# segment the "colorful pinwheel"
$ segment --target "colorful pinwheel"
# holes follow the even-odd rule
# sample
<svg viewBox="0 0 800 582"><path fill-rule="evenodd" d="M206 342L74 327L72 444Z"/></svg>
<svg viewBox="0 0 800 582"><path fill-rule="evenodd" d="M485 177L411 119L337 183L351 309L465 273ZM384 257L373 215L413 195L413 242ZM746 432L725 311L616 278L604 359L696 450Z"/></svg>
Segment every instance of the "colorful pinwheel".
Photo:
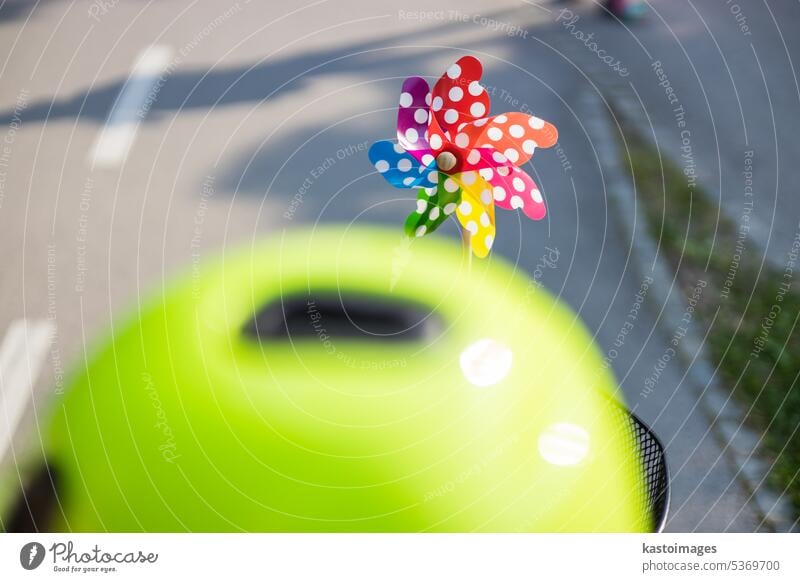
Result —
<svg viewBox="0 0 800 582"><path fill-rule="evenodd" d="M388 140L376 142L369 150L370 161L389 183L400 188L419 188L416 211L407 218L405 228L410 236L422 236L434 231L454 212L469 235L471 249L477 257L487 257L495 238L494 205L507 209L521 209L530 219L539 220L547 214L542 194L530 176L519 167L530 159L537 147L550 147L557 142L557 130L553 125L533 116L518 112L484 117L489 111L489 96L480 82L483 67L476 57L465 56L452 65L438 81L431 92L426 81L419 77L410 77L403 83L398 112L397 143Z"/></svg>

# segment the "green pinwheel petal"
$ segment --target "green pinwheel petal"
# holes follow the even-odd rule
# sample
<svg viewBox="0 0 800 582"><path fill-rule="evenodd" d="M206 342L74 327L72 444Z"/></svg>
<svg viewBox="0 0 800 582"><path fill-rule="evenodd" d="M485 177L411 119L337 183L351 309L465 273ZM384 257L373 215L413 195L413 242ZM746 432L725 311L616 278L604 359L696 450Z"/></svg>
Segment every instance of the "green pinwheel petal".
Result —
<svg viewBox="0 0 800 582"><path fill-rule="evenodd" d="M461 188L450 193L441 182L437 187L436 191L426 188L419 189L418 193L416 210L409 215L405 223L405 232L410 236L422 236L436 230L450 215L454 213L462 195Z"/></svg>

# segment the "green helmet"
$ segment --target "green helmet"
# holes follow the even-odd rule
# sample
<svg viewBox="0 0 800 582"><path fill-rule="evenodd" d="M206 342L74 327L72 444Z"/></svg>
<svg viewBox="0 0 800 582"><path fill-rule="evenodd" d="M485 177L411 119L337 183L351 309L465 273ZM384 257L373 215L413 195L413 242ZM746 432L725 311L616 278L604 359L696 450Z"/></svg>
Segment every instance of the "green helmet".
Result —
<svg viewBox="0 0 800 582"><path fill-rule="evenodd" d="M520 271L496 258L474 261L457 245L444 239L412 240L378 228L298 230L201 264L135 311L80 368L54 408L46 434L46 462L59 496L46 528L77 531L266 531L289 532L526 531L649 531L654 526L648 500L648 485L614 381L591 338L574 315Z"/></svg>

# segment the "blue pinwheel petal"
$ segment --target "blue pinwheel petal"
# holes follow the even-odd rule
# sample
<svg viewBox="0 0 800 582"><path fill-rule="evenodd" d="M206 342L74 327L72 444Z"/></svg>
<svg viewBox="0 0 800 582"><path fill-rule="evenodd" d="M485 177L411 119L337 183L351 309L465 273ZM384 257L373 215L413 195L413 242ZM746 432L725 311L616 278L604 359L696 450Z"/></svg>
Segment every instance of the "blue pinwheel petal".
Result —
<svg viewBox="0 0 800 582"><path fill-rule="evenodd" d="M398 188L413 188L422 187L435 188L438 181L438 171L432 155L430 165L424 165L395 142L384 140L373 144L369 151L369 158L374 167L380 172L389 183Z"/></svg>

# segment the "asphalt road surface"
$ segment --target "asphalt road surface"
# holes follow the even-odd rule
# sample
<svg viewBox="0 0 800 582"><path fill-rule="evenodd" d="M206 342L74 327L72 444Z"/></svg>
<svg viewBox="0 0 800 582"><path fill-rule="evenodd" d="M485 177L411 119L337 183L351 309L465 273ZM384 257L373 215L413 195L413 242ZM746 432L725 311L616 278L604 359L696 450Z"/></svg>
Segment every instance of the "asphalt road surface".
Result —
<svg viewBox="0 0 800 582"><path fill-rule="evenodd" d="M619 57L630 74L625 79L605 74L601 83L616 83L618 91L627 92L631 105L643 112L648 124L644 129L657 143L660 150L682 170L696 177L705 194L717 203L735 226L744 226L750 239L745 252L766 257L782 270L795 238L800 234L800 203L796 185L800 179L800 142L795 138L800 130L800 89L795 68L800 60L800 40L794 29L800 18L799 2L748 2L703 0L695 2L656 2L647 19L625 30L607 18L584 20L580 24L606 52Z"/></svg>

